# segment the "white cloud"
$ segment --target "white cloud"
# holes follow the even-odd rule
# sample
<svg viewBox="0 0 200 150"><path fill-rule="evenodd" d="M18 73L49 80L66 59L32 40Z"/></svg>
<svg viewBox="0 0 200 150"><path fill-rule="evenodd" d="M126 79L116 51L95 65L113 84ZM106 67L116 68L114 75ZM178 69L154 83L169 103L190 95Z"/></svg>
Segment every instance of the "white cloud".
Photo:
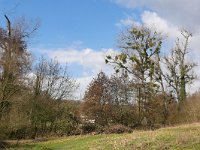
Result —
<svg viewBox="0 0 200 150"><path fill-rule="evenodd" d="M114 2L118 4L123 5L129 8L135 8L139 7L144 8L148 8L154 11L159 14L162 18L164 18L170 22L172 22L177 25L181 28L185 28L189 29L194 32L194 31L198 30L200 22L200 12L199 14L200 8L200 1L198 0L152 0L111 0Z"/></svg>
<svg viewBox="0 0 200 150"><path fill-rule="evenodd" d="M152 28L158 32L159 32L170 38L173 38L173 40L181 35L180 33L180 29L175 25L171 23L165 19L159 16L156 12L148 11L144 11L141 15L141 22L138 22L133 19L133 17L129 16L125 19L121 19L118 23L115 24L119 27L123 27L138 26L142 25L142 24L150 28Z"/></svg>
<svg viewBox="0 0 200 150"><path fill-rule="evenodd" d="M113 54L117 53L116 52L115 50L111 49L102 49L98 51L89 48L81 49L83 50L70 49L66 48L68 49L58 49L42 50L42 53L47 55L50 58L55 58L61 63L68 63L68 65L72 65L76 63L76 64L80 65L84 68L91 71L95 74L102 70L108 73L110 73L111 68L107 65L105 63L105 59L106 55Z"/></svg>
<svg viewBox="0 0 200 150"><path fill-rule="evenodd" d="M100 71L104 71L107 75L111 75L114 71L113 67L109 65L105 64L105 59L107 55L114 55L119 52L112 49L108 49L94 50L89 48L81 49L70 46L69 48L51 49L43 49L38 52L41 54L47 56L47 57L52 59L56 58L61 64L67 63L69 67L73 67L74 63L79 65L83 68L84 72L78 71L80 75L79 76L75 78L78 84L79 82L80 86L76 93L75 92L75 97L80 98L82 98L84 94L85 90L90 82Z"/></svg>
<svg viewBox="0 0 200 150"><path fill-rule="evenodd" d="M79 99L83 98L84 94L84 93L86 90L89 84L92 80L94 77L94 75L89 76L76 78L77 83L79 83L79 87L77 91L75 92L75 96L78 100Z"/></svg>
<svg viewBox="0 0 200 150"><path fill-rule="evenodd" d="M144 11L141 16L142 20L143 23L147 26L151 28L155 28L155 30L157 30L159 32L163 33L171 38L177 38L175 37L180 36L180 32L178 27L172 24L166 20L160 17L157 13L148 11Z"/></svg>
<svg viewBox="0 0 200 150"><path fill-rule="evenodd" d="M119 4L123 5L129 8L134 8L140 5L141 3L141 1L139 0L111 0L111 1L116 3Z"/></svg>
<svg viewBox="0 0 200 150"><path fill-rule="evenodd" d="M117 24L116 22L116 26L121 28L122 27L129 27L135 25L135 26L139 26L140 24L140 23L136 21L135 22L133 18L129 17L125 19L121 19Z"/></svg>
<svg viewBox="0 0 200 150"><path fill-rule="evenodd" d="M162 53L166 55L173 46L175 43L176 38L178 37L182 40L181 36L182 37L180 33L181 28L177 27L179 26L175 24L173 24L168 20L167 19L162 17L158 14L156 12L148 11L144 11L141 15L141 23L139 24L144 24L144 25L154 29L162 33L168 37L163 49L162 48ZM195 32L189 42L189 51L190 51L188 59L193 62L195 62L199 65L194 70L198 78L189 88L188 86L188 90L192 93L199 89L200 81L200 75L199 77L200 71L200 54L199 56L200 48L199 50L200 45L199 40L200 42L200 27L199 30L195 30L198 32Z"/></svg>

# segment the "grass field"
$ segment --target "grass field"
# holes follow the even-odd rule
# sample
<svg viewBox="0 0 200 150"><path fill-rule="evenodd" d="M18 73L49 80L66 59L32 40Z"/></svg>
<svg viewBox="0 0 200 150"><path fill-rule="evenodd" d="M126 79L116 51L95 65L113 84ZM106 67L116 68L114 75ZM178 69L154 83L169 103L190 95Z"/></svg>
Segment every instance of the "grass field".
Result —
<svg viewBox="0 0 200 150"><path fill-rule="evenodd" d="M165 150L169 149L176 150L191 150L193 149L200 150L200 123L195 124L178 126L176 127L165 128L159 129L155 131L135 131L130 134L120 134L98 135L94 135L74 136L56 139L43 142L34 143L29 141L28 143L23 142L18 146L9 149L11 150L21 149L22 150L31 150L29 149L36 150L133 150L137 149L152 150Z"/></svg>

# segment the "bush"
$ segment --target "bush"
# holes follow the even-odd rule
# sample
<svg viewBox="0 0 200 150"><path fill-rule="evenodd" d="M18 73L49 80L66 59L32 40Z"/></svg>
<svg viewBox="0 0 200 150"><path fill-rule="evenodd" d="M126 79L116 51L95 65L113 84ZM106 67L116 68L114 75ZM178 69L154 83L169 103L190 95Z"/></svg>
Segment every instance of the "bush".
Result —
<svg viewBox="0 0 200 150"><path fill-rule="evenodd" d="M5 126L1 125L3 126L0 125L0 141L3 140L8 139L8 137L9 129Z"/></svg>
<svg viewBox="0 0 200 150"><path fill-rule="evenodd" d="M9 144L5 142L0 140L0 149L7 149L9 146Z"/></svg>
<svg viewBox="0 0 200 150"><path fill-rule="evenodd" d="M82 133L85 134L93 132L97 129L96 125L93 123L85 123L84 125L83 123L81 130L82 128Z"/></svg>
<svg viewBox="0 0 200 150"><path fill-rule="evenodd" d="M29 138L32 137L29 135L31 135L33 131L32 130L30 127L23 127L10 131L9 135L9 139L17 139L17 140Z"/></svg>
<svg viewBox="0 0 200 150"><path fill-rule="evenodd" d="M131 133L132 131L132 129L126 126L119 124L117 125L113 125L109 127L107 127L104 131L104 133L108 134L117 133L117 134L124 133Z"/></svg>

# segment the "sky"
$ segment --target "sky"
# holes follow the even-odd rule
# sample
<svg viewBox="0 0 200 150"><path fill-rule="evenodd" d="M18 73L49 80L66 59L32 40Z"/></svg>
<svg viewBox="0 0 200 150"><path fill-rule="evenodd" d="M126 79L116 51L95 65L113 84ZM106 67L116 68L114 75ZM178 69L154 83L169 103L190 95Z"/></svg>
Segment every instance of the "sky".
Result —
<svg viewBox="0 0 200 150"><path fill-rule="evenodd" d="M120 32L133 25L137 25L144 24L161 32L167 36L167 41L171 44L166 44L163 49L163 52L168 51L172 44L180 34L180 30L184 28L192 32L193 36L190 42L190 48L192 51L190 60L191 59L199 63L200 47L200 0L140 0L56 0L0 0L0 26L5 26L5 21L3 15L7 14L12 21L21 16L24 16L30 23L39 22L40 26L36 34L29 44L29 50L32 52L35 59L42 55L47 58L57 58L59 62L64 64L67 63L69 74L80 83L80 87L77 92L77 97L82 97L89 82L96 76L98 72L103 71L109 75L113 73L114 71L112 66L106 65L104 59L106 55L117 53L119 50L117 46L117 38ZM190 91L198 90L200 83L198 80L191 88ZM198 65L196 68L197 76L200 72L200 68Z"/></svg>

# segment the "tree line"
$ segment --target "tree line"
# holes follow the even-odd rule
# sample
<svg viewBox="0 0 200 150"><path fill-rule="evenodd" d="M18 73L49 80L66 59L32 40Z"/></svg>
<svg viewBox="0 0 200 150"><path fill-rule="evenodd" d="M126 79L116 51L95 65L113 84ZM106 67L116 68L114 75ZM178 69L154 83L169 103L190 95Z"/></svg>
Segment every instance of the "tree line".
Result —
<svg viewBox="0 0 200 150"><path fill-rule="evenodd" d="M48 60L42 57L35 64L27 47L28 41L33 33L38 30L38 24L28 29L22 20L13 23L5 14L5 21L8 23L6 28L0 27L0 128L0 140L10 139L33 138L44 136L71 135L82 134L92 132L102 133L111 132L121 132L139 128L152 129L164 126L188 121L187 117L190 116L191 121L198 121L197 108L192 114L193 104L193 100L189 101L188 97L197 99L198 94L190 96L187 90L187 86L193 82L196 77L193 71L196 64L187 60L189 41L192 34L185 30L181 31L182 37L175 42L175 47L170 50L169 55L165 56L161 56L163 38L162 34L144 26L135 26L123 32L119 37L119 47L122 51L115 55L110 55L106 56L105 61L108 65L112 65L116 72L109 77L104 72L100 72L89 84L82 101L73 101L73 92L77 89L78 85L74 79L70 77L67 71L67 67L60 64L55 60ZM195 104L199 103L195 100Z"/></svg>
<svg viewBox="0 0 200 150"><path fill-rule="evenodd" d="M193 83L196 78L194 71L194 69L197 64L188 59L189 55L189 42L192 36L190 32L186 30L181 30L181 36L175 42L175 46L167 52L166 56L162 55L164 36L161 34L143 25L139 26L134 26L121 33L119 37L119 47L121 51L119 54L113 55L108 55L105 60L108 65L112 65L116 72L109 78L105 73L101 72L98 75L91 83L86 91L82 107L83 113L90 119L95 119L97 126L109 126L115 124L119 124L133 128L148 128L152 129L163 126L170 125L190 120L187 115L192 108L189 109L188 106L191 101L187 100L189 95L187 89L191 83Z"/></svg>

